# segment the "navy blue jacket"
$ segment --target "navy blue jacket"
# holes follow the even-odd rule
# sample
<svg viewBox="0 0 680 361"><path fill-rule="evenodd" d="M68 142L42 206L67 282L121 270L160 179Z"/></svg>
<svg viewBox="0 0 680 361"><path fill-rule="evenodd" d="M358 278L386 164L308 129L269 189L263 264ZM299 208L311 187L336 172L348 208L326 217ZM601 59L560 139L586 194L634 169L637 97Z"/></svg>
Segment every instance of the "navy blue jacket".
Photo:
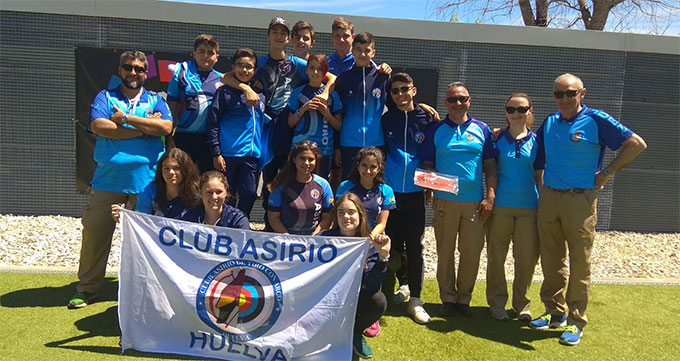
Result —
<svg viewBox="0 0 680 361"><path fill-rule="evenodd" d="M224 204L222 214L216 225L217 226L241 229L250 230L249 221L245 214L237 208ZM181 219L187 221L198 223L205 223L205 209L202 205L188 211Z"/></svg>

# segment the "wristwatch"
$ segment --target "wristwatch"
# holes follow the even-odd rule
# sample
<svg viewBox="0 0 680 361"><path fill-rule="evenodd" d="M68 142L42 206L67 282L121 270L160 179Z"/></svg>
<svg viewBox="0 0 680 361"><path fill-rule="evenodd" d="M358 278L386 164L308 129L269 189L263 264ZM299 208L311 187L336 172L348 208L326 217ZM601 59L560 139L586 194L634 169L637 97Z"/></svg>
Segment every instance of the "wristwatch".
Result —
<svg viewBox="0 0 680 361"><path fill-rule="evenodd" d="M122 118L122 122L123 124L127 124L128 122L128 117L126 113Z"/></svg>

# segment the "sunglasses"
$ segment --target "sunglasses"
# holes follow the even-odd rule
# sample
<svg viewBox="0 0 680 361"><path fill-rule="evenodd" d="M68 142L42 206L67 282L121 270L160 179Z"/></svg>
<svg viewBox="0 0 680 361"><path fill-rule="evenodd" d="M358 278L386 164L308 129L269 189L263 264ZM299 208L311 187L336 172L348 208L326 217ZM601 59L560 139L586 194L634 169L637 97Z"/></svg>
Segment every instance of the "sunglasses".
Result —
<svg viewBox="0 0 680 361"><path fill-rule="evenodd" d="M565 95L568 97L572 98L576 96L583 88L580 88L576 90L557 91L553 91L552 93L555 97L556 98L560 99L561 98Z"/></svg>
<svg viewBox="0 0 680 361"><path fill-rule="evenodd" d="M528 112L530 108L529 106L523 107L513 107L507 106L506 105L505 110L508 114L512 114L516 111L522 114L524 114Z"/></svg>
<svg viewBox="0 0 680 361"><path fill-rule="evenodd" d="M296 146L308 146L312 149L317 149L318 146L316 142L307 140L305 140L297 143Z"/></svg>
<svg viewBox="0 0 680 361"><path fill-rule="evenodd" d="M147 71L148 70L144 67L138 66L133 66L129 64L124 64L120 65L121 68L129 72L130 72L134 69L136 73L146 73Z"/></svg>
<svg viewBox="0 0 680 361"><path fill-rule="evenodd" d="M404 86L402 87L389 89L392 95L397 95L402 93L406 93L412 89L413 87L408 86Z"/></svg>
<svg viewBox="0 0 680 361"><path fill-rule="evenodd" d="M448 97L447 96L446 101L450 103L454 103L458 102L463 103L467 102L470 98L469 96L460 96L456 97L454 96L452 97Z"/></svg>

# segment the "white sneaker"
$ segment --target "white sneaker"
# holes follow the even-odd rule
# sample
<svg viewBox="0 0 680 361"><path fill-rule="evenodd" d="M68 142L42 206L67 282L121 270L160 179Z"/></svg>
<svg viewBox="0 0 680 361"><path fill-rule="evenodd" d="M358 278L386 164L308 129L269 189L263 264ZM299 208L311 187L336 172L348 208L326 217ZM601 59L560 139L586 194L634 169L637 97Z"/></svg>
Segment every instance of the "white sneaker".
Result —
<svg viewBox="0 0 680 361"><path fill-rule="evenodd" d="M429 315L422 306L423 304L419 299L415 299L415 298L410 300L407 308L407 312L411 315L414 321L419 324L425 324L430 323L431 319Z"/></svg>
<svg viewBox="0 0 680 361"><path fill-rule="evenodd" d="M393 304L397 305L409 300L410 296L410 292L409 287L408 285L400 285L398 289L393 298Z"/></svg>

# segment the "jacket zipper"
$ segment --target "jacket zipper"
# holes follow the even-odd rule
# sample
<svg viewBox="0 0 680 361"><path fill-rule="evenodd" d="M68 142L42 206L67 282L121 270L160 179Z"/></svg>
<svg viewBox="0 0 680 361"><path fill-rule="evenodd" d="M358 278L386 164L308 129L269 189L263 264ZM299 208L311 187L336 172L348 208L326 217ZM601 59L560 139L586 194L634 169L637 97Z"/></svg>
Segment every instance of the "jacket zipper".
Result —
<svg viewBox="0 0 680 361"><path fill-rule="evenodd" d="M253 128L251 140L251 147L250 156L252 156L254 152L254 142L256 135L256 129L257 125L255 115L255 111L254 106L251 106L251 116L253 123Z"/></svg>
<svg viewBox="0 0 680 361"><path fill-rule="evenodd" d="M402 180L402 192L406 191L405 190L405 179L407 172L407 139L408 117L408 112L404 111L405 118L404 129L404 170Z"/></svg>
<svg viewBox="0 0 680 361"><path fill-rule="evenodd" d="M366 90L365 76L365 72L366 68L362 68L362 72L363 76L362 80L363 90L363 102L362 123L362 146L365 147L366 145L366 94L365 90Z"/></svg>

